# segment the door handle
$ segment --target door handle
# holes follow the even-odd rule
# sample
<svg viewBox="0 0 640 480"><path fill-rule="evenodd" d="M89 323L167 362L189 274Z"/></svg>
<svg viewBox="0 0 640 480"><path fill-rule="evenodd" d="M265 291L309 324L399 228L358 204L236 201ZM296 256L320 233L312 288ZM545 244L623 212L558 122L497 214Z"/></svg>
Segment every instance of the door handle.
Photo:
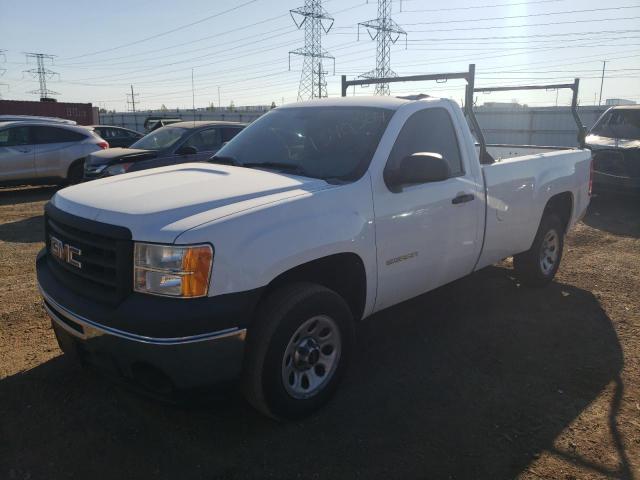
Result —
<svg viewBox="0 0 640 480"><path fill-rule="evenodd" d="M28 149L22 149L18 148L17 150L21 153L28 153L32 150Z"/></svg>
<svg viewBox="0 0 640 480"><path fill-rule="evenodd" d="M459 204L469 202L475 199L475 195L471 194L465 194L461 193L456 196L456 197L452 199L452 204Z"/></svg>

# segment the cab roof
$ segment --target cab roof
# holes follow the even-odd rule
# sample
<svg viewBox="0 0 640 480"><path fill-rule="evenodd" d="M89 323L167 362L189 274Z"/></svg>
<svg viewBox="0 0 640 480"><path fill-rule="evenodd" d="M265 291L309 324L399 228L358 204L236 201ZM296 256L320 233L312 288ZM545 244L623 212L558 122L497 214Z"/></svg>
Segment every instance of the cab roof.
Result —
<svg viewBox="0 0 640 480"><path fill-rule="evenodd" d="M188 129L195 128L199 128L209 126L245 126L248 124L243 122L221 121L179 121L165 126L170 127L178 127Z"/></svg>
<svg viewBox="0 0 640 480"><path fill-rule="evenodd" d="M433 101L440 100L440 98L417 95L415 96L402 98L389 96L358 96L336 97L310 100L305 102L284 104L281 108L294 108L317 107L323 106L330 107L346 106L359 107L366 107L383 108L392 110L396 110L402 106L417 101Z"/></svg>

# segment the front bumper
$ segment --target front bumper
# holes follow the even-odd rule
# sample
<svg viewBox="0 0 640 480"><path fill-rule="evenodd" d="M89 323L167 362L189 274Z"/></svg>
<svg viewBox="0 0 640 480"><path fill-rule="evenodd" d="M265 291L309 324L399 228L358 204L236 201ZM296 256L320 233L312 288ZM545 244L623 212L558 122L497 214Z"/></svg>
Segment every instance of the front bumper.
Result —
<svg viewBox="0 0 640 480"><path fill-rule="evenodd" d="M593 176L593 188L596 193L600 191L612 191L616 192L623 191L640 193L640 178L627 177L609 174L602 172L594 171Z"/></svg>
<svg viewBox="0 0 640 480"><path fill-rule="evenodd" d="M65 352L125 380L130 380L148 390L163 394L171 391L204 387L236 378L241 372L245 346L246 328L252 303L257 296L257 291L238 298L213 297L202 299L205 303L132 294L117 307L110 307L91 301L72 292L54 278L48 268L45 254L40 254L37 263L38 285L60 347ZM245 305L241 308L237 307L239 302ZM158 328L151 328L153 322Z"/></svg>
<svg viewBox="0 0 640 480"><path fill-rule="evenodd" d="M52 321L52 325L59 345L62 350L112 374L131 380L147 389L160 393L167 393L176 389L187 389L210 385L237 377L241 370L246 329L234 328L197 336L173 338L159 338L145 337L109 328L77 315L57 303L42 290L44 306Z"/></svg>

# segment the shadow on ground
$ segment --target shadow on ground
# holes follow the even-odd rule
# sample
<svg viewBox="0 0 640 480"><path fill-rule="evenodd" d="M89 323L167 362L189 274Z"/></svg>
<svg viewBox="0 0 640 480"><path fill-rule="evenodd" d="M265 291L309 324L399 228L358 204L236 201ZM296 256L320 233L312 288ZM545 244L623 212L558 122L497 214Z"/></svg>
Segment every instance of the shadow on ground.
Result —
<svg viewBox="0 0 640 480"><path fill-rule="evenodd" d="M0 476L22 478L168 478L454 478L497 479L517 477L542 449L553 449L553 441L609 383L617 381L623 362L620 345L609 319L591 293L558 282L542 290L519 288L505 268L493 267L376 315L359 326L359 341L349 373L335 399L314 417L296 424L277 424L256 414L232 391L206 409L169 406L140 397L118 387L62 357L0 381ZM614 472L576 457L571 460L587 469L616 477L628 476L628 467L619 445L622 470ZM610 422L614 441L616 405L612 406Z"/></svg>
<svg viewBox="0 0 640 480"><path fill-rule="evenodd" d="M43 215L39 215L19 220L12 222L4 223L0 224L0 240L2 241L16 243L32 243L44 241L44 220Z"/></svg>
<svg viewBox="0 0 640 480"><path fill-rule="evenodd" d="M61 187L59 186L35 186L31 187L0 187L0 206L5 205L17 205L21 204L47 200L53 196Z"/></svg>
<svg viewBox="0 0 640 480"><path fill-rule="evenodd" d="M583 222L591 227L617 235L640 238L640 195L635 196L627 195L617 195L609 193L605 194L595 195L592 199L586 216L584 217Z"/></svg>

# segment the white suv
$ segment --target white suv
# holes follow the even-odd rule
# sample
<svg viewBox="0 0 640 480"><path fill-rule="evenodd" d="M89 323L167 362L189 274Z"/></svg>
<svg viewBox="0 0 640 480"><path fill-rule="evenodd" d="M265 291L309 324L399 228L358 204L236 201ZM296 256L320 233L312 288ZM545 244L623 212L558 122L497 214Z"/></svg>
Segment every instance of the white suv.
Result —
<svg viewBox="0 0 640 480"><path fill-rule="evenodd" d="M0 184L53 183L74 183L82 179L85 159L90 153L109 148L109 144L89 128L63 124L53 124L49 122L19 121L15 122L0 122Z"/></svg>

